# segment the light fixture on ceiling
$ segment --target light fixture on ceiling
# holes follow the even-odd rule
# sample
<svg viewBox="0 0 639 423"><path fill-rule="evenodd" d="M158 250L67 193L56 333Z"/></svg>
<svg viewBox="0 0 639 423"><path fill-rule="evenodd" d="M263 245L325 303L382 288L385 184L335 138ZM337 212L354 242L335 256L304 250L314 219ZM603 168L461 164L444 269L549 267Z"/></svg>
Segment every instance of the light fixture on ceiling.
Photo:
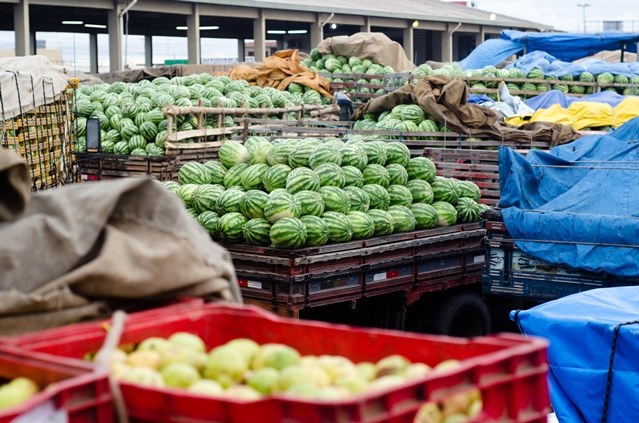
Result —
<svg viewBox="0 0 639 423"><path fill-rule="evenodd" d="M288 34L306 34L308 31L304 29L300 30L290 30L289 29Z"/></svg>
<svg viewBox="0 0 639 423"><path fill-rule="evenodd" d="M82 21L66 20L65 20L61 22L63 25L81 25L85 22Z"/></svg>
<svg viewBox="0 0 639 423"><path fill-rule="evenodd" d="M333 30L337 28L337 24L333 23L331 25L331 29L333 29Z"/></svg>
<svg viewBox="0 0 639 423"><path fill-rule="evenodd" d="M418 20L414 20L412 23L412 27L415 28L419 27L419 23L420 24Z"/></svg>
<svg viewBox="0 0 639 423"><path fill-rule="evenodd" d="M97 24L84 24L84 26L88 28L105 29L107 28L107 25Z"/></svg>
<svg viewBox="0 0 639 423"><path fill-rule="evenodd" d="M176 30L186 30L189 28L186 26L176 26Z"/></svg>
<svg viewBox="0 0 639 423"><path fill-rule="evenodd" d="M489 20L491 21L495 21L497 16L496 15L495 13L491 13L489 16Z"/></svg>
<svg viewBox="0 0 639 423"><path fill-rule="evenodd" d="M199 27L199 30L215 30L219 29L219 26L203 26ZM188 30L188 26L178 26L177 25L176 30Z"/></svg>
<svg viewBox="0 0 639 423"><path fill-rule="evenodd" d="M286 31L284 30L267 30L267 33L270 34L277 35L282 34L286 34Z"/></svg>

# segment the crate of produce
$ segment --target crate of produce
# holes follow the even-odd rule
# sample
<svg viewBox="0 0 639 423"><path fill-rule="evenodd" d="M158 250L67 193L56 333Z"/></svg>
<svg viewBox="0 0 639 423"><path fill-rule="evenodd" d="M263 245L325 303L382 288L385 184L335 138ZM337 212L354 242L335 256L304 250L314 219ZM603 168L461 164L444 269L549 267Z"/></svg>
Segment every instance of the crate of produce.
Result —
<svg viewBox="0 0 639 423"><path fill-rule="evenodd" d="M110 423L114 421L112 397L106 370L96 372L83 366L77 366L69 363L63 364L48 355L19 350L9 346L0 344L0 422L5 423L19 420L24 422L65 421L72 423L94 422L99 423ZM21 378L28 378L30 382Z"/></svg>
<svg viewBox="0 0 639 423"><path fill-rule="evenodd" d="M562 265L555 265L529 255L525 253L517 247L515 240L511 238L505 225L498 213L493 219L485 222L486 232L486 266L483 273L482 280L484 293L488 295L503 295L515 298L522 298L536 302L543 302L556 299L568 295L596 288L639 285L639 278L626 278L604 274L588 272Z"/></svg>
<svg viewBox="0 0 639 423"><path fill-rule="evenodd" d="M119 155L100 153L85 152L81 153L76 153L77 163L81 173L86 180L102 180L127 177L148 176L161 181L174 180L177 176L178 166L175 158L166 156L159 156L155 157L145 156L139 156Z"/></svg>
<svg viewBox="0 0 639 423"><path fill-rule="evenodd" d="M199 336L204 344L194 342L198 351L207 351L242 337L243 348L224 346L209 354L203 371L224 386L233 385L225 391L210 396L194 394L184 390L145 386L126 380L134 378L120 374L120 389L131 421L254 422L257 415L262 423L278 422L413 422L418 410L426 403L444 400L451 394L473 393L472 401L476 400L474 421L500 420L528 422L544 422L549 411L547 384L546 342L539 339L507 334L465 339L356 328L317 322L304 322L281 318L252 307L211 304L193 313L163 317L154 322L137 323L125 326L120 338L120 345L136 346L150 338L145 344L175 345L174 341L163 341L156 338L170 338L178 332L187 332ZM91 331L76 337L53 341L39 350L56 356L60 362L74 362L102 346L106 335L101 331ZM341 376L354 375L356 362L374 387L342 391L340 396L321 400L311 388L330 385L333 392ZM277 370L275 385L249 379L266 366ZM413 379L406 380L408 363L422 363ZM238 387L249 365L254 370L246 383L256 388ZM314 374L313 383L294 375ZM275 394L261 396L255 391L267 392L277 385ZM229 355L221 370L216 359ZM173 383L166 373L162 383L156 378L156 384ZM234 369L227 367L231 359L239 365ZM435 371L428 370L446 362Z"/></svg>
<svg viewBox="0 0 639 423"><path fill-rule="evenodd" d="M371 99L394 91L407 83L410 76L408 72L402 73L372 74L341 73L336 72L332 73L321 73L321 75L330 81L330 85L334 92L341 91L349 95L354 104L361 104L365 103Z"/></svg>

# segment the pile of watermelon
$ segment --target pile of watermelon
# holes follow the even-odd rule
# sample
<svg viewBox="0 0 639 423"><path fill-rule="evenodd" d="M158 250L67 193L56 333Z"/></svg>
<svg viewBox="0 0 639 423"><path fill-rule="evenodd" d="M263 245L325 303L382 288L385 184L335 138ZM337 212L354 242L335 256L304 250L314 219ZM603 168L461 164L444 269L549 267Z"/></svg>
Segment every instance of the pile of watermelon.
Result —
<svg viewBox="0 0 639 423"><path fill-rule="evenodd" d="M363 119L356 121L354 125L354 129L359 130L393 130L405 132L448 132L449 130L445 124L440 125L431 117L427 115L419 105L413 104L402 104L394 107L391 111L386 111L376 116L372 114L366 114ZM411 137L405 137L410 139Z"/></svg>
<svg viewBox="0 0 639 423"><path fill-rule="evenodd" d="M170 181L161 183L181 198L190 214L217 240L228 243L241 243L282 248L295 248L336 243L476 221L487 207L479 202L481 189L472 182L436 176L435 164L426 157L411 158L408 148L402 142L365 141L354 135L343 140L335 138L277 139L270 141L264 137L251 137L243 144L237 141L227 141L219 149L219 160L202 163L190 162L181 167L178 182Z"/></svg>
<svg viewBox="0 0 639 423"><path fill-rule="evenodd" d="M243 80L232 80L226 76L215 76L205 73L169 79L165 77L158 77L151 81L143 80L137 83L116 82L112 84L98 84L90 86L81 86L77 91L74 99L76 142L76 151L86 151L86 124L88 116L100 119L102 148L104 153L111 154L146 156L156 156L164 154L168 122L161 110L165 105L173 105L181 107L196 106L201 102L204 107L243 108L276 108L297 106L303 104L323 104L330 103L331 99L322 97L317 91L297 84L291 84L286 92L270 87L250 86L248 82ZM205 128L215 128L218 124L218 115L209 115L204 117L205 121L200 123L196 114L178 117L174 130L186 131L200 127ZM225 127L235 126L232 116L226 114L221 123ZM298 119L297 113L288 113L283 115L283 119ZM193 142L187 139L180 142Z"/></svg>

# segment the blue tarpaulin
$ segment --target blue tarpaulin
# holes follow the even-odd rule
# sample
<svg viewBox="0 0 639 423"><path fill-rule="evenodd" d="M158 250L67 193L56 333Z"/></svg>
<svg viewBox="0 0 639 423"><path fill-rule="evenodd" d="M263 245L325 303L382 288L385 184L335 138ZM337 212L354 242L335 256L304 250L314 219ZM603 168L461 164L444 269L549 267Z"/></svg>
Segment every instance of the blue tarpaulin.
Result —
<svg viewBox="0 0 639 423"><path fill-rule="evenodd" d="M590 135L548 151L532 150L525 157L507 146L499 149L500 203L504 223L519 248L530 255L554 264L560 264L588 271L623 277L639 277L639 118L634 118L611 133L604 135Z"/></svg>
<svg viewBox="0 0 639 423"><path fill-rule="evenodd" d="M620 94L609 91L605 91L585 96L579 97L571 96L560 91L556 90L552 90L545 93L540 94L525 101L528 106L536 110L548 108L555 104L559 104L561 107L566 108L571 104L575 102L588 102L588 101L608 104L614 108L627 97Z"/></svg>
<svg viewBox="0 0 639 423"><path fill-rule="evenodd" d="M511 314L511 318L517 322L523 333L547 338L550 342L548 353L550 396L555 413L560 422L611 422L635 422L639 421L639 349L639 322L622 325L639 319L639 287L620 287L596 289L564 297L526 310ZM606 418L602 420L608 380L608 373L615 329L620 324L614 351L613 371L610 381Z"/></svg>

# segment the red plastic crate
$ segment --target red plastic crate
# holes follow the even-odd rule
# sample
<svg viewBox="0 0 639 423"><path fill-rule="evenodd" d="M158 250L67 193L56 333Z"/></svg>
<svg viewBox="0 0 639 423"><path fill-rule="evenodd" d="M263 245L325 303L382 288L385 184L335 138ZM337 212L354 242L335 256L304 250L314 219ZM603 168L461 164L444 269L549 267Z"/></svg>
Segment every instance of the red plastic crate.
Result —
<svg viewBox="0 0 639 423"><path fill-rule="evenodd" d="M32 378L39 386L41 391L25 402L15 407L0 412L0 423L8 423L19 417L49 403L57 410L61 410L66 413L69 423L112 423L114 419L112 398L106 371L97 372L89 371L85 368L59 363L45 355L17 350L12 346L5 345L0 347L0 384L20 376ZM32 421L23 416L28 421Z"/></svg>
<svg viewBox="0 0 639 423"><path fill-rule="evenodd" d="M477 387L481 390L484 407L478 421L544 422L550 409L546 377L547 373L546 342L540 339L507 334L467 339L379 330L354 328L349 326L279 318L258 308L211 304L191 313L165 317L158 320L127 324L121 339L121 344L136 343L150 336L167 337L178 331L187 331L201 336L210 348L239 337L251 338L260 344L274 342L289 344L304 355L332 354L345 356L355 362L375 361L392 354L402 354L413 362L421 362L433 366L447 359L461 360L461 366L450 370L427 375L403 386L361 395L336 402L297 400L278 395L251 402L203 397L176 390L148 388L127 383L120 384L123 397L132 420L148 422L211 422L254 423L259 415L259 423L380 422L407 423L412 421L419 407L426 401L437 400L454 391ZM104 340L104 332L96 330L63 339L24 347L59 356L58 361L74 363L87 352L98 351Z"/></svg>

